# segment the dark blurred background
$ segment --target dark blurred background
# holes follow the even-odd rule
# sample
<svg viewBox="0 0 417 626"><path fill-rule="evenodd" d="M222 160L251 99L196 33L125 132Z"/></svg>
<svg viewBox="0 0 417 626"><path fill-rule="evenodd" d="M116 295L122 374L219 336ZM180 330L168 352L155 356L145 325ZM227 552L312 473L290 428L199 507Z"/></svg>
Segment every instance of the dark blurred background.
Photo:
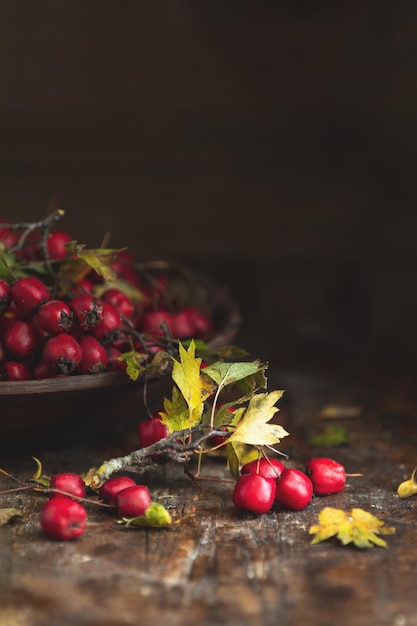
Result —
<svg viewBox="0 0 417 626"><path fill-rule="evenodd" d="M358 371L376 363L394 368L415 362L417 302L415 285L417 216L417 3L262 2L107 2L92 0L86 2L17 0L2 6L0 24L0 216L11 222L43 217L55 201L67 212L61 224L79 241L97 247L107 231L114 246L126 245L142 259L177 260L209 273L229 287L239 302L244 322L237 343L280 366L345 367Z"/></svg>

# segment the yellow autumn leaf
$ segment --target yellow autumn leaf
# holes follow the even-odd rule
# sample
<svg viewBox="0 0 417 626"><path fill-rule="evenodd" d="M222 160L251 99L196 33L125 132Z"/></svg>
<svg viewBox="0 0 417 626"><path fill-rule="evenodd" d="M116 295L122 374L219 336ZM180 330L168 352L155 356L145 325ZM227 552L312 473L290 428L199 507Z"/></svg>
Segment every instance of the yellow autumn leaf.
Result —
<svg viewBox="0 0 417 626"><path fill-rule="evenodd" d="M195 344L192 340L187 350L179 341L179 361L174 359L172 378L180 391L188 407L188 422L183 428L190 428L196 425L200 422L204 407L204 401L206 398L206 392L200 376L201 362L201 358L195 357Z"/></svg>
<svg viewBox="0 0 417 626"><path fill-rule="evenodd" d="M237 442L257 446L278 444L282 438L289 434L281 425L268 423L279 410L275 405L284 393L283 390L277 390L269 393L260 393L253 396L250 401L247 409L242 418L229 438L228 443Z"/></svg>
<svg viewBox="0 0 417 626"><path fill-rule="evenodd" d="M310 527L309 533L315 535L311 543L315 544L330 538L334 536L344 545L351 543L360 548L371 548L375 546L386 547L386 541L377 535L386 535L395 533L395 528L385 526L384 522L380 520L375 516L359 508L354 508L349 512L329 507L325 507L320 511L318 524L314 525Z"/></svg>
<svg viewBox="0 0 417 626"><path fill-rule="evenodd" d="M408 480L404 481L398 486L397 493L400 498L407 498L413 495L417 494L417 482L415 479L417 468L415 468L411 476Z"/></svg>

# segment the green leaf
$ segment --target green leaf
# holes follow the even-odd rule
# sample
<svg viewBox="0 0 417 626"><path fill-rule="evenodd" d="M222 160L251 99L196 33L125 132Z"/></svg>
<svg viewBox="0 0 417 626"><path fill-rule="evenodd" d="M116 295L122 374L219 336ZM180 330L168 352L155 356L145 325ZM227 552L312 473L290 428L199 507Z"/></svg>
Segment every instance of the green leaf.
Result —
<svg viewBox="0 0 417 626"><path fill-rule="evenodd" d="M281 439L289 434L282 426L268 423L279 409L275 406L276 402L280 399L284 392L283 390L279 390L268 393L260 393L253 396L244 415L229 438L229 442L239 442L257 446L268 445L273 445L280 442Z"/></svg>
<svg viewBox="0 0 417 626"><path fill-rule="evenodd" d="M385 526L384 522L380 520L375 516L359 508L354 508L349 513L342 510L329 507L324 507L319 514L319 523L310 527L309 533L315 535L311 543L314 544L328 539L334 536L344 545L351 543L360 548L371 548L375 546L386 547L386 541L377 535L384 534L391 534L395 533L395 528Z"/></svg>
<svg viewBox="0 0 417 626"><path fill-rule="evenodd" d="M246 362L228 363L220 361L217 362L204 368L204 373L209 376L219 385L224 386L235 383L253 375L257 374L265 369L267 365L260 363L259 359L252 362Z"/></svg>
<svg viewBox="0 0 417 626"><path fill-rule="evenodd" d="M126 248L118 249L109 249L105 248L99 249L88 249L83 245L78 244L74 241L66 245L70 255L71 254L75 254L91 268L94 270L107 281L113 283L116 281L116 274L111 264L122 250Z"/></svg>
<svg viewBox="0 0 417 626"><path fill-rule="evenodd" d="M232 442L228 442L226 446L228 463L229 470L231 474L236 480L239 478L240 470L240 466L238 445Z"/></svg>
<svg viewBox="0 0 417 626"><path fill-rule="evenodd" d="M146 368L141 361L144 357L144 355L135 351L131 351L122 354L119 359L126 362L126 372L129 377L134 381L138 380L139 376L144 372Z"/></svg>
<svg viewBox="0 0 417 626"><path fill-rule="evenodd" d="M152 502L146 510L144 516L139 516L132 518L122 518L122 521L128 526L132 525L135 526L158 528L169 526L172 522L171 516L167 509L162 505L156 502Z"/></svg>
<svg viewBox="0 0 417 626"><path fill-rule="evenodd" d="M345 444L349 442L349 432L346 428L339 425L331 425L324 429L320 432L312 436L310 441L312 445L320 447L336 447Z"/></svg>

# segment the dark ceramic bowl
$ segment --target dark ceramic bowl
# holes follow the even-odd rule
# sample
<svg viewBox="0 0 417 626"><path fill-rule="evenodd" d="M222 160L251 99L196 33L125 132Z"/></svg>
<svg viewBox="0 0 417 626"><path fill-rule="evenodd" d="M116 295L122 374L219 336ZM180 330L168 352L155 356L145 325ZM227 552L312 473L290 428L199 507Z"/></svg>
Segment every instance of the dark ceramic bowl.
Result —
<svg viewBox="0 0 417 626"><path fill-rule="evenodd" d="M101 374L81 375L64 378L9 382L0 382L0 452L5 453L16 450L23 451L61 447L97 436L101 437L128 427L148 417L144 399L144 384L141 380L134 382L123 372L110 372ZM213 331L206 341L210 349L216 349L232 343L240 327L241 316L237 305L229 290L207 277L201 276L201 282L207 290L212 306ZM168 375L146 382L146 405L151 410L160 410L165 392L171 380Z"/></svg>

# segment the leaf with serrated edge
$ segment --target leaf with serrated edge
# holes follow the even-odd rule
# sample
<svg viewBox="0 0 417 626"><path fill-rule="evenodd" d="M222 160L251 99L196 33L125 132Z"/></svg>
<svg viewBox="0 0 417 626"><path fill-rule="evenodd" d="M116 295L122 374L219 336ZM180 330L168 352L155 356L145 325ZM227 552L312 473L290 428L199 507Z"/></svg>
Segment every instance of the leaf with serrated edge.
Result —
<svg viewBox="0 0 417 626"><path fill-rule="evenodd" d="M174 386L172 390L172 399L165 398L163 403L164 405L164 413L160 413L163 423L167 426L170 433L186 430L189 428L189 411L184 398L177 387Z"/></svg>
<svg viewBox="0 0 417 626"><path fill-rule="evenodd" d="M375 516L359 508L355 508L348 512L330 507L324 507L319 514L319 523L310 527L309 533L315 535L311 543L315 544L335 536L344 545L351 543L360 548L371 548L375 546L386 547L386 542L377 535L386 534L394 534L395 528L385 526L384 522L380 520Z"/></svg>
<svg viewBox="0 0 417 626"><path fill-rule="evenodd" d="M204 409L204 400L206 395L202 388L202 382L200 377L201 359L195 357L195 343L192 341L187 351L179 341L179 351L180 361L174 360L172 375L172 379L178 387L186 402L189 410L188 424L184 428L191 428L199 423Z"/></svg>
<svg viewBox="0 0 417 626"><path fill-rule="evenodd" d="M277 390L269 393L260 393L253 396L243 417L237 425L235 431L229 436L229 442L233 441L257 446L278 444L282 438L289 434L282 426L268 423L279 410L275 405L284 393L284 390Z"/></svg>
<svg viewBox="0 0 417 626"><path fill-rule="evenodd" d="M209 376L219 385L225 386L240 381L265 369L266 365L257 360L252 362L246 362L228 363L220 361L208 366L204 369L204 373Z"/></svg>

